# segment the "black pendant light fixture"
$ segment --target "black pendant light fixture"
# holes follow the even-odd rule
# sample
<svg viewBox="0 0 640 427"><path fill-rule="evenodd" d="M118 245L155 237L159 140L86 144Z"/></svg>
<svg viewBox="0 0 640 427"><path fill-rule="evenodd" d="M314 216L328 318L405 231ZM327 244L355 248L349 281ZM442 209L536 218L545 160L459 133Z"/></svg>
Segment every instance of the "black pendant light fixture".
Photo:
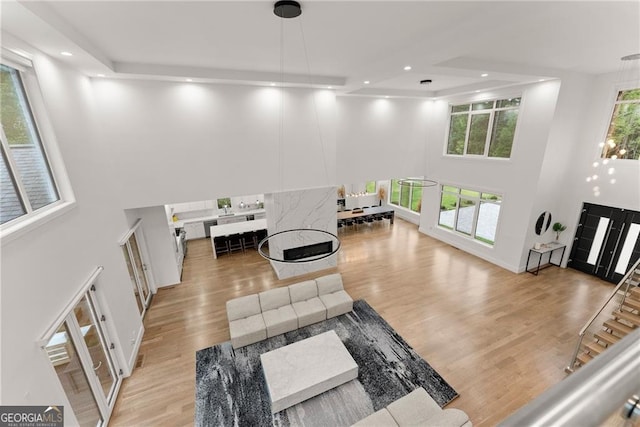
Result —
<svg viewBox="0 0 640 427"><path fill-rule="evenodd" d="M324 259L336 254L341 249L341 242L337 235L325 230L310 228L298 228L276 232L267 236L258 243L258 253L264 258L272 262L293 264L314 262ZM274 5L274 14L279 17L285 19L295 18L301 15L302 10L299 2L291 0L279 0ZM282 253L272 254L269 246L279 247L282 240L289 242L294 241L299 247L282 250ZM284 70L283 57L281 52L280 75L284 76ZM279 140L282 141L282 122L281 122ZM284 86L284 77L282 78L280 91ZM322 138L320 134L320 140L322 145ZM281 112L281 120L284 118ZM281 34L281 44L283 39Z"/></svg>
<svg viewBox="0 0 640 427"><path fill-rule="evenodd" d="M274 14L279 17L287 19L296 17L301 15L302 11L300 4L296 1L292 0L280 0L275 3L274 8Z"/></svg>

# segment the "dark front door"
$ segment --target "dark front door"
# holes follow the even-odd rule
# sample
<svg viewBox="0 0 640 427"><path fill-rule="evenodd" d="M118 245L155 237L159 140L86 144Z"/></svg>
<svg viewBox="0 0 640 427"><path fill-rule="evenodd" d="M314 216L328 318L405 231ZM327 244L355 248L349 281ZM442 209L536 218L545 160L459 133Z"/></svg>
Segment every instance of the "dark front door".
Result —
<svg viewBox="0 0 640 427"><path fill-rule="evenodd" d="M605 206L584 203L574 241L568 266L593 275L614 283L618 283L631 266L640 256L640 212Z"/></svg>

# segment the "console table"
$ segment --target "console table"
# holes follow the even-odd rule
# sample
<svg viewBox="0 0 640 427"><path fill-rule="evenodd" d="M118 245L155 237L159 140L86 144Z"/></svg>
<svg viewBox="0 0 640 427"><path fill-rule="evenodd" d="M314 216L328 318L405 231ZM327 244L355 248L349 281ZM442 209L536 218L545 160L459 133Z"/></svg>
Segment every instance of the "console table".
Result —
<svg viewBox="0 0 640 427"><path fill-rule="evenodd" d="M551 242L543 245L538 249L531 248L528 255L526 267L526 271L537 276L540 270L549 266L560 266L563 258L566 247L566 245L556 242ZM537 264L530 268L529 266L532 254L536 254L538 257ZM553 261L554 252L560 251L560 256L556 264ZM541 265L544 254L548 254L548 260L546 264Z"/></svg>

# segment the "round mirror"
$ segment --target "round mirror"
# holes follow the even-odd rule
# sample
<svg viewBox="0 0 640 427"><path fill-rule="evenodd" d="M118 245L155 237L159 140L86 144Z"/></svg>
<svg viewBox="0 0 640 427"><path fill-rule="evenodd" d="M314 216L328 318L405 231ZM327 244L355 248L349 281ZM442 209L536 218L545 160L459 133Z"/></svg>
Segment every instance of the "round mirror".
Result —
<svg viewBox="0 0 640 427"><path fill-rule="evenodd" d="M549 212L544 211L538 218L535 227L535 232L538 236L543 234L549 229L551 222L552 217L550 212Z"/></svg>

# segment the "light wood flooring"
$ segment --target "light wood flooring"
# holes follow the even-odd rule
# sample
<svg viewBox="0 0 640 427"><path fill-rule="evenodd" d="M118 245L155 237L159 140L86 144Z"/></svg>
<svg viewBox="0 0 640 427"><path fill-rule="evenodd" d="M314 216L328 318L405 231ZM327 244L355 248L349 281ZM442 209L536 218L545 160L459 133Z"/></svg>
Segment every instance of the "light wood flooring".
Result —
<svg viewBox="0 0 640 427"><path fill-rule="evenodd" d="M495 425L546 389L566 377L563 368L569 363L579 329L613 289L612 285L571 269L550 268L541 271L539 276L512 273L418 232L415 226L398 218L393 226L383 222L340 233L342 244L337 271L342 273L346 290L356 299L364 298L429 363L456 389L460 396L447 406L464 409L477 427ZM112 426L193 426L195 382L195 351L230 339L224 303L229 299L293 283L333 272L329 270L279 282L268 263L255 252L240 253L213 259L209 240L190 241L181 284L159 290L144 320L146 330L140 351L142 364L124 382L111 421Z"/></svg>

